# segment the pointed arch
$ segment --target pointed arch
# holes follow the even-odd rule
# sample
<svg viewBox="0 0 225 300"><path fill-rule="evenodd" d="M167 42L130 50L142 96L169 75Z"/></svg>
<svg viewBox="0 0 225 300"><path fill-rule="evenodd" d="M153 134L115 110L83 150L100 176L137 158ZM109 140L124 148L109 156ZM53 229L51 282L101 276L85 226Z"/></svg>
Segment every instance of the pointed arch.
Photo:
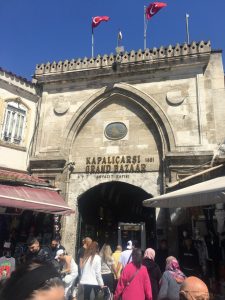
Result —
<svg viewBox="0 0 225 300"><path fill-rule="evenodd" d="M111 97L116 95L125 97L136 105L148 114L155 124L159 134L161 138L163 148L163 152L171 151L175 146L175 140L173 132L172 127L165 113L161 107L154 98L134 87L128 84L124 83L117 83L112 86L108 86L104 87L90 97L78 110L68 124L64 133L65 141L64 145L63 152L69 153L73 143L78 133L85 121L97 108L101 104Z"/></svg>
<svg viewBox="0 0 225 300"><path fill-rule="evenodd" d="M23 106L27 109L25 110L29 110L27 111L31 110L29 106L19 97L10 97L4 100L6 104L7 103L8 104L9 102L13 102Z"/></svg>

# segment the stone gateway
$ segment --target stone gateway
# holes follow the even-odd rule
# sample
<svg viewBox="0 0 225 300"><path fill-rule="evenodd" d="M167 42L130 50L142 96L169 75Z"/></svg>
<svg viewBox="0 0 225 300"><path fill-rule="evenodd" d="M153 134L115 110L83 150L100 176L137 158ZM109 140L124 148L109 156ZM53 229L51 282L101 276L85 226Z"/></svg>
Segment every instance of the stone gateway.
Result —
<svg viewBox="0 0 225 300"><path fill-rule="evenodd" d="M169 236L173 225L168 217L168 211L142 207L142 200L165 193L167 184L201 170L201 166L209 167L215 147L224 140L225 125L224 121L225 111L224 75L221 52L212 50L210 42L203 42L187 44L127 52L116 55L106 55L93 58L76 59L37 65L34 77L41 91L40 96L38 127L35 133L30 162L30 168L32 173L50 181L58 187L69 205L75 209L76 213L63 219L62 241L70 253L74 253L76 245L80 245L80 239L86 235L98 239L100 243L109 240L114 245L120 240L124 241L135 238L145 242L149 246L154 246L156 239ZM121 222L134 224L128 228L142 228L139 230L122 230L120 226Z"/></svg>

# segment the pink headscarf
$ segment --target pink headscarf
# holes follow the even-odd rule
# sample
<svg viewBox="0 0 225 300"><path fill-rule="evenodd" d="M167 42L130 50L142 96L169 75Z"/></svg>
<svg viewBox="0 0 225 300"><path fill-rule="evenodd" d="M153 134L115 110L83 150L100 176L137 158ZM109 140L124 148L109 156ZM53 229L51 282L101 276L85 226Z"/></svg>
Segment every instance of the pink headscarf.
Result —
<svg viewBox="0 0 225 300"><path fill-rule="evenodd" d="M155 250L151 248L147 248L144 254L144 258L148 258L154 261L155 257Z"/></svg>
<svg viewBox="0 0 225 300"><path fill-rule="evenodd" d="M173 259L168 260L166 266L166 271L169 271L170 273L177 282L178 283L182 283L186 277L182 271L181 272L180 267L178 262L175 258L171 258Z"/></svg>

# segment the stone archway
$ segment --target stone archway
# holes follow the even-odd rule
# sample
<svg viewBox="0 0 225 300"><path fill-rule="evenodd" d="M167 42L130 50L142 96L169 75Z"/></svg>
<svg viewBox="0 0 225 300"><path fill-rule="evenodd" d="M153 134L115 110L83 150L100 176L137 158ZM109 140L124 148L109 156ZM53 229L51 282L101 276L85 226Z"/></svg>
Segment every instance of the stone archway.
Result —
<svg viewBox="0 0 225 300"><path fill-rule="evenodd" d="M147 239L147 246L154 246L154 234L155 224L154 209L144 208L141 201L152 196L139 187L124 182L116 181L107 181L109 182L102 183L95 186L83 193L78 199L79 223L77 236L79 245L83 236L89 236L98 241L102 246L106 241L114 248L116 247L118 239L118 225L122 222L132 224L138 224L142 223L145 228L144 232L145 238L144 244L146 245L146 237ZM128 239L141 241L141 231L129 230L131 231L122 231L122 237L123 245L125 245ZM147 236L145 233L147 230Z"/></svg>
<svg viewBox="0 0 225 300"><path fill-rule="evenodd" d="M95 186L105 182L118 181L127 183L139 187L154 196L160 194L163 190L163 159L165 152L174 147L174 141L172 129L167 119L165 114L156 101L145 94L126 84L117 84L108 90L100 91L99 95L95 95L84 104L76 114L69 124L65 133L66 139L64 147L65 153L68 153L70 160L75 162L75 168L69 179L67 191L67 197L69 205L74 206L76 210L76 217L67 219L66 222L66 231L63 236L67 241L76 240L78 214L77 205L77 200L81 194ZM104 134L104 129L108 122L122 122L128 127L128 133L126 137L120 140L113 141L106 138ZM132 162L132 157L136 157L133 161L139 160L141 165L146 167L133 170L131 169L127 172L125 167L121 169L121 165L125 165L124 161ZM107 172L102 173L96 166L100 160L112 165ZM112 161L116 161L117 156L120 158L120 168L115 171L116 170ZM89 172L85 166L90 165Z"/></svg>
<svg viewBox="0 0 225 300"><path fill-rule="evenodd" d="M128 84L124 83L117 83L112 86L108 86L104 87L90 97L77 111L72 118L68 124L64 133L65 141L63 144L62 152L69 154L72 147L74 141L78 133L85 122L97 107L108 100L111 96L116 95L119 97L122 96L126 97L129 101L134 103L138 107L145 111L153 121L157 128L162 141L164 151L168 151L175 148L175 139L172 127L168 118L166 114L159 104L154 98L138 89Z"/></svg>
<svg viewBox="0 0 225 300"><path fill-rule="evenodd" d="M78 197L79 222L77 235L79 245L83 236L89 236L98 241L102 246L105 242L109 242L111 246L115 247L117 245L118 237L118 226L120 222L132 224L143 223L145 227L145 232L147 231L147 235L145 234L145 240L144 244L146 245L146 237L147 239L147 245L152 247L154 244L155 220L154 213L154 209L145 208L142 204L142 201L152 196L138 186L119 181L109 181L104 183L98 184L88 190ZM141 240L141 231L130 231L123 231L123 245L130 239Z"/></svg>

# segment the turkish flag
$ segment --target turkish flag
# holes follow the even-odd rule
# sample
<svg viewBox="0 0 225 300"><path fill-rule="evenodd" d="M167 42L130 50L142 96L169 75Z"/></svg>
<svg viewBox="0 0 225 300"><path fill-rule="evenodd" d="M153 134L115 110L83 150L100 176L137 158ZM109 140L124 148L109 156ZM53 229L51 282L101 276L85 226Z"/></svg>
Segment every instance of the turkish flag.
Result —
<svg viewBox="0 0 225 300"><path fill-rule="evenodd" d="M150 17L152 17L162 8L167 6L167 4L162 2L152 2L154 3L150 3L150 4L146 9L146 17L148 20L152 18Z"/></svg>
<svg viewBox="0 0 225 300"><path fill-rule="evenodd" d="M92 28L94 28L98 26L102 21L108 21L110 18L107 16L96 16L92 18Z"/></svg>

